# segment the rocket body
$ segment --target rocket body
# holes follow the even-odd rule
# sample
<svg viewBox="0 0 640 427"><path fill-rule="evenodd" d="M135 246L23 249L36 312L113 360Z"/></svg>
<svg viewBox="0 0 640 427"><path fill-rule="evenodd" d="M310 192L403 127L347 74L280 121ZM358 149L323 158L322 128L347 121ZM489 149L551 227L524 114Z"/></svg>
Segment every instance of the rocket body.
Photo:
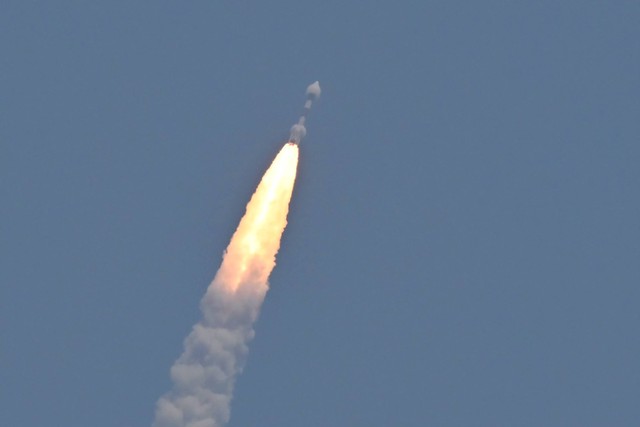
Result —
<svg viewBox="0 0 640 427"><path fill-rule="evenodd" d="M294 143L299 144L302 139L306 136L306 129L304 125L305 124L296 123L291 127L290 134L289 142L293 142Z"/></svg>
<svg viewBox="0 0 640 427"><path fill-rule="evenodd" d="M307 87L306 92L307 99L304 105L304 111L298 122L291 127L289 141L290 143L299 144L306 135L306 130L305 123L313 102L319 98L321 93L319 82L317 81Z"/></svg>

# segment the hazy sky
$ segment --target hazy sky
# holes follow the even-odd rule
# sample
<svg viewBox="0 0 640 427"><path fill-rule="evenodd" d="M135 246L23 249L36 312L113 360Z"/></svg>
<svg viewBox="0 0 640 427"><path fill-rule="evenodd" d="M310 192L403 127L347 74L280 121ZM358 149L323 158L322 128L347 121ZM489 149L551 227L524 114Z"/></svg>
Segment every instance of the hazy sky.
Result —
<svg viewBox="0 0 640 427"><path fill-rule="evenodd" d="M640 4L632 1L287 1L3 1L0 9L0 426L149 427L157 398L170 389L169 368L181 352L183 339L200 316L198 303L218 267L224 250L258 181L302 111L306 85L319 79L324 93L309 116L289 222L245 370L237 384L230 427L547 426L640 426Z"/></svg>

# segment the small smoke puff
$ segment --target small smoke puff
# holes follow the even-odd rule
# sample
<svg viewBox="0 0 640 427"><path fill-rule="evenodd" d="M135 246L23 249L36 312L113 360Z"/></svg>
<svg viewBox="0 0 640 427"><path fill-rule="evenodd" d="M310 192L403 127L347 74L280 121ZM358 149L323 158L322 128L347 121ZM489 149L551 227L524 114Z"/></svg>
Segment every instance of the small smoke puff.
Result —
<svg viewBox="0 0 640 427"><path fill-rule="evenodd" d="M321 89L319 83L319 81L317 81L308 86L308 87L306 91L306 95L310 97L319 98L321 94Z"/></svg>

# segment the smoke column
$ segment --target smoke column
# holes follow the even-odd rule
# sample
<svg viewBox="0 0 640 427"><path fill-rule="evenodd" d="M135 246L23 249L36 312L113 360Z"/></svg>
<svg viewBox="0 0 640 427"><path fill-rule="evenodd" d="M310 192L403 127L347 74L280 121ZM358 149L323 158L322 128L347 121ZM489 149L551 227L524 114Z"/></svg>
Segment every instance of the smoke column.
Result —
<svg viewBox="0 0 640 427"><path fill-rule="evenodd" d="M268 288L268 278L275 265L275 257L279 249L281 236L287 223L287 214L296 176L299 149L297 144L288 141L281 150L265 174L247 206L246 211L224 254L222 264L201 301L202 320L196 324L184 343L184 351L171 368L170 375L174 385L173 390L158 400L153 427L220 427L229 420L231 399L236 375L242 371L248 348L248 343L254 336L253 324L256 319Z"/></svg>

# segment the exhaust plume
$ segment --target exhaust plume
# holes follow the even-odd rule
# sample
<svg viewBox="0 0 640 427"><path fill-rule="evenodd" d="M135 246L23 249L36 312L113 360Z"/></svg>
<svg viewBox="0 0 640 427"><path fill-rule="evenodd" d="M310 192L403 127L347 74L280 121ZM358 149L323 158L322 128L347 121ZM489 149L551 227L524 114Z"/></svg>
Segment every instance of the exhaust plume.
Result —
<svg viewBox="0 0 640 427"><path fill-rule="evenodd" d="M203 318L195 326L184 342L184 351L171 368L170 375L174 385L173 390L158 400L153 427L220 427L229 420L231 399L236 375L242 371L248 350L248 344L254 335L253 324L257 317L268 288L268 278L275 265L275 257L279 249L281 236L286 226L289 204L295 181L299 150L297 144L287 143L281 150L265 174L247 206L246 211L223 256L222 264L200 303Z"/></svg>
<svg viewBox="0 0 640 427"><path fill-rule="evenodd" d="M321 94L320 86L318 80L307 87L306 91L307 99L304 105L304 111L297 123L292 126L290 133L289 141L298 145L306 135L306 130L305 123L313 102L319 98Z"/></svg>

